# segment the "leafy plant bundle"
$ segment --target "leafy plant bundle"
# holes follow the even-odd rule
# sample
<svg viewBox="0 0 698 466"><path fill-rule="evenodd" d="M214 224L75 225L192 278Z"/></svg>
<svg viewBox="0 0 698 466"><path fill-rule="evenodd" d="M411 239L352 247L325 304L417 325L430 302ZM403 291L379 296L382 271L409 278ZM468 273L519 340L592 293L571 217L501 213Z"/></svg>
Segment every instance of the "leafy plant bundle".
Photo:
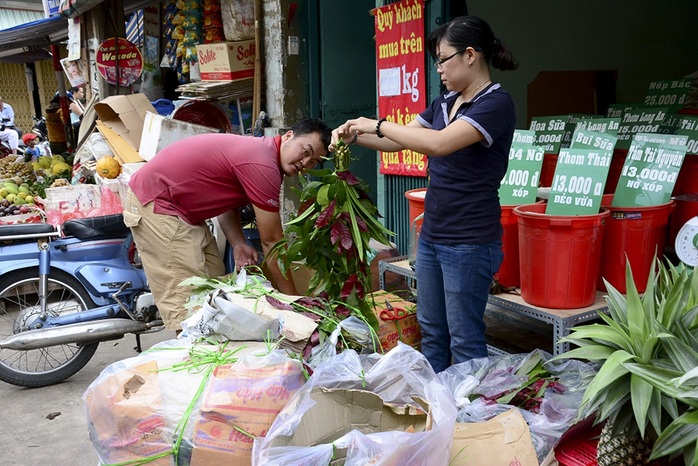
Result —
<svg viewBox="0 0 698 466"><path fill-rule="evenodd" d="M604 324L578 325L571 330L571 335L563 340L579 346L555 358L576 358L599 362L603 365L586 390L579 414L595 413L597 422L606 421L611 425L614 435L626 429L629 435L636 433L653 447L650 459L673 455L683 454L686 464L697 464L698 434L698 300L698 274L683 266L665 266L657 259L659 275L652 269L644 295L640 296L635 286L629 264L626 270L627 295L623 296L607 282L609 315L598 313Z"/></svg>
<svg viewBox="0 0 698 466"><path fill-rule="evenodd" d="M276 291L268 285L262 271L258 269L256 273L247 273L248 283L241 288L238 278L238 274L234 272L225 276L214 278L193 276L183 281L178 285L192 287L191 299L185 304L185 308L194 311L203 305L209 293L215 290L235 293L248 298L263 299L277 309L296 312L316 322L318 326L300 355L304 359L308 359L313 348L323 343L328 336L338 327L341 321L353 315L365 321L357 309L349 308L345 304L317 297L310 297L292 298ZM366 343L358 342L353 334L342 329L337 340L336 348L338 352L348 349L353 349L360 353L364 348ZM377 334L369 331L373 346L377 344L378 339ZM249 266L250 271L258 268L254 266Z"/></svg>
<svg viewBox="0 0 698 466"><path fill-rule="evenodd" d="M509 368L508 372L525 379L519 387L491 395L472 395L471 400L481 398L489 404L499 403L518 407L534 413L539 413L541 404L546 391L550 390L561 395L567 388L560 382L558 378L545 369L543 360L539 353L535 353L531 357L524 360L518 368ZM497 378L502 374L490 373L488 377Z"/></svg>
<svg viewBox="0 0 698 466"><path fill-rule="evenodd" d="M311 181L301 178L300 200L301 204L298 214L285 225L285 238L274 246L271 256L278 255L284 273L293 267L297 269L304 265L315 272L309 283L309 292L342 302L348 306L359 309L364 318L375 330L379 325L371 307L364 299L371 290L370 261L372 253L369 243L373 239L383 244L390 245L388 235L394 235L377 220L378 210L366 193L367 185L348 170L352 155L347 145L340 140L333 155L334 169L309 170L308 174L317 179Z"/></svg>

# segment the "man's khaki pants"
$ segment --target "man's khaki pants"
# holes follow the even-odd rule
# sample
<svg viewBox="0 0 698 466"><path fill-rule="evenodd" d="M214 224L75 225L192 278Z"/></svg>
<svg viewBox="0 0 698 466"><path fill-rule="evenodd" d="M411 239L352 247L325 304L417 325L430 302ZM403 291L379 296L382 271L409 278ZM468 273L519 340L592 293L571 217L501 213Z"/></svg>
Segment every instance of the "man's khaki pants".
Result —
<svg viewBox="0 0 698 466"><path fill-rule="evenodd" d="M178 286L184 280L194 276L218 277L225 273L224 266L214 237L206 224L192 226L177 216L158 214L153 212L154 202L143 206L129 188L124 206L124 222L131 230L143 263L145 272L158 309L167 329L181 330L180 322L187 317L189 312L184 306L191 296L191 287Z"/></svg>

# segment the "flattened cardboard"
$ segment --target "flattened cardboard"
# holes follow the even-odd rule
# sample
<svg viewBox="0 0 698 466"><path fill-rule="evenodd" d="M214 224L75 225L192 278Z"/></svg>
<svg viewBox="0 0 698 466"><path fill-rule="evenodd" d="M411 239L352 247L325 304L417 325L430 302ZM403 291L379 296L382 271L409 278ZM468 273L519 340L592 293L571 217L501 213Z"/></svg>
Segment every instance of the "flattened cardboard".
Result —
<svg viewBox="0 0 698 466"><path fill-rule="evenodd" d="M111 128L102 122L98 120L96 122L97 128L103 136L119 163L123 165L129 163L144 162L137 151L127 140L122 137Z"/></svg>
<svg viewBox="0 0 698 466"><path fill-rule="evenodd" d="M138 152L139 148L146 112L157 113L157 111L144 94L133 94L129 95L120 95L108 97L95 104L95 111L102 122L125 140Z"/></svg>
<svg viewBox="0 0 698 466"><path fill-rule="evenodd" d="M449 465L496 466L538 466L539 464L532 441L529 427L520 412L516 409L512 409L493 418L488 421L475 423L455 423L453 441Z"/></svg>

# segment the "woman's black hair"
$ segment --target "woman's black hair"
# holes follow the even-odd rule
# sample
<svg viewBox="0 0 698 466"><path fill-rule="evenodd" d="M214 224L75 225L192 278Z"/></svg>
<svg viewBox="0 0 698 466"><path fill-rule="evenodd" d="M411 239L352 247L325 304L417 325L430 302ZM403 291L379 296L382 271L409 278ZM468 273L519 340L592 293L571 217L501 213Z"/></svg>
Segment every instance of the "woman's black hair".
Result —
<svg viewBox="0 0 698 466"><path fill-rule="evenodd" d="M465 51L466 47L471 47L477 51L482 52L487 62L497 69L504 70L512 70L517 68L518 64L515 60L510 49L495 36L491 28L487 22L475 16L460 16L441 26L432 32L427 39L427 49L432 56L437 57L437 48L441 42L445 41L459 51Z"/></svg>

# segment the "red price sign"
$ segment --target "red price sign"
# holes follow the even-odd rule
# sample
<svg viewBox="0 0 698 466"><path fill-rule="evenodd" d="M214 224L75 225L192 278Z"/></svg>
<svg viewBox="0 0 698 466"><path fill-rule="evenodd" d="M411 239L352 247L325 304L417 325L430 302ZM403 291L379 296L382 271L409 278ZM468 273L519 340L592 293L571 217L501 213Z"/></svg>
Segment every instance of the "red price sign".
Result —
<svg viewBox="0 0 698 466"><path fill-rule="evenodd" d="M102 43L97 50L96 59L96 67L101 76L106 80L108 84L124 86L128 86L132 84L140 77L143 67L143 61L142 56L138 48L133 44L127 40L122 38L109 38Z"/></svg>

